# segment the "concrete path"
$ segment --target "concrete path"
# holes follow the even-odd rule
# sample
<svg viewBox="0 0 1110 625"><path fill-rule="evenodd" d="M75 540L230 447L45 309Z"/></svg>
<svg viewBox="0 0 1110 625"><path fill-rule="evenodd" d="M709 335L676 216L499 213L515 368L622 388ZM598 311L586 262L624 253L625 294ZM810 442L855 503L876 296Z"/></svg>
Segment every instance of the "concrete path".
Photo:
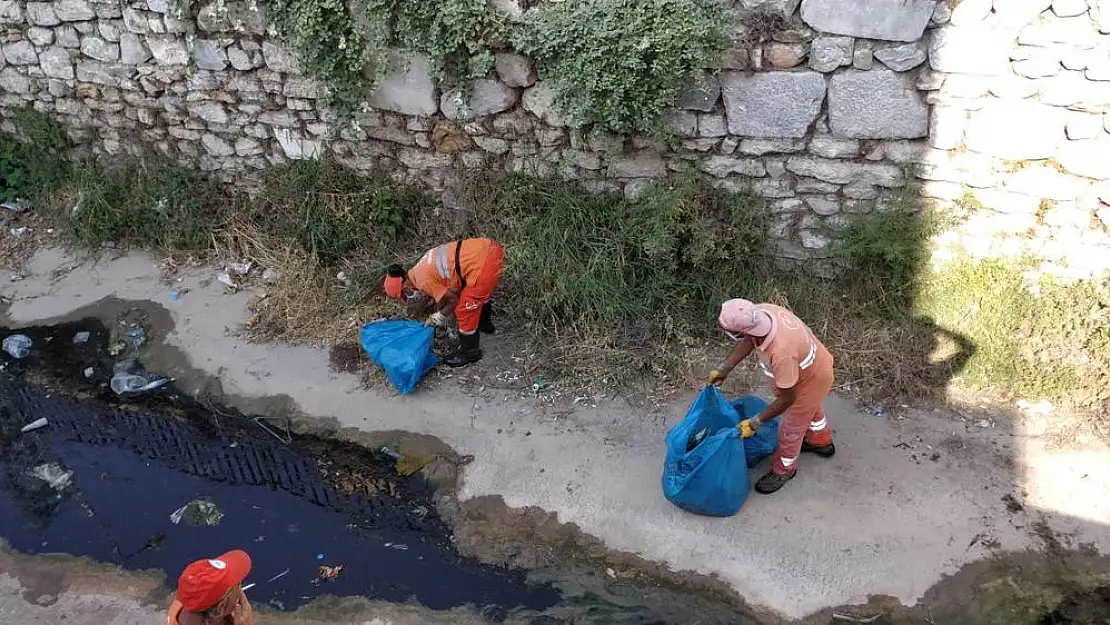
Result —
<svg viewBox="0 0 1110 625"><path fill-rule="evenodd" d="M449 385L405 398L361 389L355 376L331 373L325 350L247 344L234 338L234 332L247 318L248 293L226 294L211 272L190 272L172 290L191 289L177 301L169 301L154 260L141 254L64 271L76 263L57 250L43 250L33 260L26 280L6 286L11 324L32 324L60 317L107 297L154 302L169 309L176 326L167 341L185 351L192 366L220 378L227 393L249 397L289 395L304 413L365 430L404 430L437 436L459 452L477 458L463 473L462 498L499 494L510 507L537 506L601 539L612 549L634 553L672 569L719 575L750 603L788 618L800 618L829 606L865 602L870 595L889 595L911 605L942 577L997 550L1036 548L1047 527L1065 539L1110 553L1110 451L1096 441L1072 440L1061 450L1049 446L1051 415L1028 414L990 419L908 409L895 418L862 413L848 399L831 398L826 410L836 431L838 455L832 460L804 457L798 477L773 497L753 495L737 517L723 519L700 518L675 509L661 497L659 481L665 431L683 415L692 395L669 407L665 419L645 415L616 400L554 419L520 398L491 394L475 400ZM1021 510L1003 500L1011 494L1024 506Z"/></svg>

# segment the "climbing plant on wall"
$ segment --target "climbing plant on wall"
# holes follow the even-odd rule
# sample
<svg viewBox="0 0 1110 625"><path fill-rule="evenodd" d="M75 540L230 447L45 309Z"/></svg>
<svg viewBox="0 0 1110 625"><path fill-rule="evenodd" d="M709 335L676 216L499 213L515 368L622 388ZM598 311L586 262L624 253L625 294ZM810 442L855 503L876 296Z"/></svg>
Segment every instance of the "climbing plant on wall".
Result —
<svg viewBox="0 0 1110 625"><path fill-rule="evenodd" d="M388 47L394 45L426 55L430 60L438 78L451 86L465 87L472 79L485 76L492 68L494 60L492 45L504 34L505 16L489 8L484 0L439 0L435 2L414 2L410 0L267 0L270 24L277 34L299 54L305 72L323 84L328 102L341 116L350 116L365 104L384 76Z"/></svg>
<svg viewBox="0 0 1110 625"><path fill-rule="evenodd" d="M379 84L386 70L386 57L389 38L388 22L372 12L370 8L352 10L351 5L344 0L269 0L266 8L271 27L281 39L297 52L303 69L306 74L318 80L323 87L327 103L345 118L362 108Z"/></svg>
<svg viewBox="0 0 1110 625"><path fill-rule="evenodd" d="M525 4L531 7L520 21L510 22L507 14L490 6L487 0L262 0L271 31L299 55L304 72L321 83L327 103L341 118L351 118L364 108L386 73L389 47L395 46L427 56L438 79L465 92L473 79L485 77L493 67L495 50L513 48L535 58L542 81L553 89L564 116L577 125L618 133L653 132L664 110L673 105L684 79L691 71L715 66L728 42L726 29L729 22L721 3L715 0L566 0ZM175 0L186 12L193 0Z"/></svg>
<svg viewBox="0 0 1110 625"><path fill-rule="evenodd" d="M729 22L721 5L713 0L574 0L545 6L525 13L523 24L513 33L513 42L518 49L536 60L541 79L554 90L557 104L568 118L578 123L622 134L635 131L650 133L657 130L660 117L675 101L685 78L691 71L716 66L728 41L725 28Z"/></svg>

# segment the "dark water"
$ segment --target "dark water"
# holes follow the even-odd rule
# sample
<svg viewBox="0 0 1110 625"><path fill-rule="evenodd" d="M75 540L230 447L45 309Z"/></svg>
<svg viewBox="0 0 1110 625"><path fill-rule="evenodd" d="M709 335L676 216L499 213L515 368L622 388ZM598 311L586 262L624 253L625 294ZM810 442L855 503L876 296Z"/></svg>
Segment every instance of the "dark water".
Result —
<svg viewBox="0 0 1110 625"><path fill-rule="evenodd" d="M119 345L119 328L114 334L94 318L75 323L18 330L34 339L31 354L20 361L0 353L0 534L15 550L25 553L69 553L134 569L162 569L172 585L188 562L236 548L246 549L254 559L248 594L254 602L291 610L323 595L358 596L393 602L415 601L437 611L471 604L491 623L511 618L533 623L681 624L755 624L723 604L674 590L611 579L596 571L522 571L481 564L456 552L450 527L435 511L432 488L420 474L400 476L390 455L349 443L287 434L278 423L267 422L275 436L247 416L181 392L172 384L122 401L108 388L114 364L133 352L111 356L108 347ZM173 512L198 499L212 505L223 515L216 524L172 522ZM317 580L320 566L344 566L334 581ZM22 435L19 428L43 415L49 419L48 426ZM69 483L52 485L35 471L50 479L62 475ZM88 342L74 344L74 334L89 332Z"/></svg>
<svg viewBox="0 0 1110 625"><path fill-rule="evenodd" d="M79 402L5 375L0 386L0 532L15 550L30 554L60 552L85 556L133 569L162 568L173 581L188 562L236 548L248 549L254 561L248 594L255 600L290 609L321 595L360 596L397 602L413 599L434 610L474 604L495 621L516 607L540 611L559 603L560 594L553 586L528 584L523 572L483 565L457 554L452 545L450 528L438 517L432 502L432 490L420 476L399 477L388 455L364 450L343 462L356 468L348 472L348 488L342 489L320 470L322 460L286 444L237 414L206 418L201 407L167 387L154 391L144 402L169 409L173 416L154 410L132 411L119 407L105 386L112 364L103 354L108 332L95 325L79 324L48 329L25 330L39 348L20 362L3 355L10 370L28 370L45 363L79 372L94 366L94 376L76 390L90 396ZM198 498L213 503L223 515L216 525L171 522L171 513ZM32 474L36 467L49 467L55 474L73 472L69 485L59 490ZM320 565L345 567L333 581L316 582ZM21 436L18 428L44 415L50 426ZM94 333L88 344L75 347L69 337L81 330ZM212 424L205 432L195 421Z"/></svg>

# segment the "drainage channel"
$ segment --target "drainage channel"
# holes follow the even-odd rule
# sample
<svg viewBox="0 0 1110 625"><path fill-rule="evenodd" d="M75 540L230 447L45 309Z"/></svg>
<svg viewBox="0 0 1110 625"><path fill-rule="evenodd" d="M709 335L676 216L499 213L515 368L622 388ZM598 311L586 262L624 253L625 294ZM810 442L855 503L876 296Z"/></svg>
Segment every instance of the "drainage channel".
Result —
<svg viewBox="0 0 1110 625"><path fill-rule="evenodd" d="M182 393L170 383L121 401L110 389L119 338L97 320L17 330L31 339L30 353L19 360L4 352L0 384L0 535L13 549L27 554L68 553L137 570L161 569L171 581L189 561L234 548L247 548L254 561L248 594L255 602L283 610L295 609L321 596L358 596L390 602L416 602L432 611L470 606L488 621L541 622L674 623L681 622L748 622L738 615L678 615L673 605L663 613L625 599L612 603L592 592L568 594L555 577L482 564L457 552L450 527L436 512L433 489L419 472L400 476L393 450L369 450L346 442L322 446L319 438L290 435L280 422L253 419ZM49 425L24 433L22 426L44 417ZM0 328L0 337L14 332Z"/></svg>

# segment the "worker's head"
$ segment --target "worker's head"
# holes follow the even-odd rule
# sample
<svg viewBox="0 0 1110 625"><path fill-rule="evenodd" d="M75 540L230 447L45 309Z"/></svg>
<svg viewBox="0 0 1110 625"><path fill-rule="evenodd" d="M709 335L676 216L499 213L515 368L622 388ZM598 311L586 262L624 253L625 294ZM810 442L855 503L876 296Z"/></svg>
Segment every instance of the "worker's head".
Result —
<svg viewBox="0 0 1110 625"><path fill-rule="evenodd" d="M385 293L390 297L394 299L403 300L407 295L411 294L412 289L407 280L407 274L401 265L393 264L387 268L386 275L383 286Z"/></svg>
<svg viewBox="0 0 1110 625"><path fill-rule="evenodd" d="M245 551L233 550L214 559L199 560L187 566L178 581L177 598L185 611L204 616L206 620L216 621L230 615L242 597L241 584L251 570L251 559Z"/></svg>
<svg viewBox="0 0 1110 625"><path fill-rule="evenodd" d="M745 299L731 299L722 304L719 319L719 326L735 340L740 340L748 336L759 338L767 336L771 332L772 320L767 313L756 308L755 304Z"/></svg>

